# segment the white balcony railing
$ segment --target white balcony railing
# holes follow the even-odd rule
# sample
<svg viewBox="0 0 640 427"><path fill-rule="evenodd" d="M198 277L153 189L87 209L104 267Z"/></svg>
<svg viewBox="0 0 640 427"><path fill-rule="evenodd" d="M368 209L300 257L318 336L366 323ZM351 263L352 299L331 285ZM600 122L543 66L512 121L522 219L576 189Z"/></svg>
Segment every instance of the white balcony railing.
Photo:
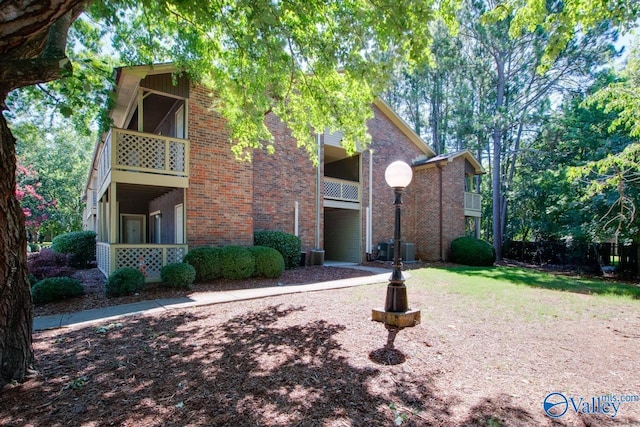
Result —
<svg viewBox="0 0 640 427"><path fill-rule="evenodd" d="M189 140L114 128L112 128L108 134L98 160L98 182L101 187L106 178L112 170L131 172L139 172L179 177L189 177Z"/></svg>
<svg viewBox="0 0 640 427"><path fill-rule="evenodd" d="M481 217L482 205L482 199L481 195L477 193L465 192L464 195L464 204L465 216L477 217Z"/></svg>
<svg viewBox="0 0 640 427"><path fill-rule="evenodd" d="M138 269L145 275L147 282L160 281L160 271L163 266L170 263L181 262L186 254L188 249L186 244L181 245L171 244L110 244L98 241L96 251L98 267L103 274L108 277L111 273L120 268L127 267Z"/></svg>
<svg viewBox="0 0 640 427"><path fill-rule="evenodd" d="M343 180L332 178L324 177L324 198L334 200L350 202L360 202L360 186L358 182Z"/></svg>

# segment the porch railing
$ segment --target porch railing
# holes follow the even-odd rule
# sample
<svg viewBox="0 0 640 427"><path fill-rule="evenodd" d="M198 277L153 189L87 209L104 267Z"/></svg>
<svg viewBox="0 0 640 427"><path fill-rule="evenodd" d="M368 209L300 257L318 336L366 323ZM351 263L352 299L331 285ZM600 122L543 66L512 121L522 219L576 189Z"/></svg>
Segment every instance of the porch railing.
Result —
<svg viewBox="0 0 640 427"><path fill-rule="evenodd" d="M482 209L482 198L480 194L476 193L468 192L464 192L464 204L465 216L481 217Z"/></svg>
<svg viewBox="0 0 640 427"><path fill-rule="evenodd" d="M111 170L151 173L180 177L189 177L189 140L114 128L108 133L98 160L98 182L100 187Z"/></svg>
<svg viewBox="0 0 640 427"><path fill-rule="evenodd" d="M324 177L324 198L327 199L351 202L360 202L360 186L358 182L343 180L332 178Z"/></svg>
<svg viewBox="0 0 640 427"><path fill-rule="evenodd" d="M112 244L101 242L97 242L97 263L98 267L103 274L108 277L111 273L120 268L129 267L139 269L145 276L148 282L160 281L160 271L162 267L170 263L181 262L188 251L188 245L162 244Z"/></svg>

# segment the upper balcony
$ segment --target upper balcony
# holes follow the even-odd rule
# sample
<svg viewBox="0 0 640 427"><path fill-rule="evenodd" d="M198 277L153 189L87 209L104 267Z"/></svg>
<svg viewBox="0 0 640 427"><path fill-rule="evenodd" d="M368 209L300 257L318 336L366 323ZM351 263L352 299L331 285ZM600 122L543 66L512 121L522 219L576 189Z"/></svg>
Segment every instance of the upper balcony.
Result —
<svg viewBox="0 0 640 427"><path fill-rule="evenodd" d="M482 211L482 198L480 194L471 192L464 192L464 206L465 216L472 217L481 217Z"/></svg>
<svg viewBox="0 0 640 427"><path fill-rule="evenodd" d="M115 128L111 128L108 134L98 158L98 182L99 194L102 194L111 182L129 183L145 185L158 185L179 188L187 188L189 176L189 140L178 138Z"/></svg>
<svg viewBox="0 0 640 427"><path fill-rule="evenodd" d="M357 182L333 178L324 176L324 205L327 207L336 207L350 209L358 209L360 201L360 184Z"/></svg>

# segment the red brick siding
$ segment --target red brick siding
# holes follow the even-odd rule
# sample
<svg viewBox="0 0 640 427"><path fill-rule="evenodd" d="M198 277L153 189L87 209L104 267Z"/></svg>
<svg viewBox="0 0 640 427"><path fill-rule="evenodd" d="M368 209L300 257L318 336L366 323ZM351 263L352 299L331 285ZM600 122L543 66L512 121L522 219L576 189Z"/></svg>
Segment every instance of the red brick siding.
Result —
<svg viewBox="0 0 640 427"><path fill-rule="evenodd" d="M431 168L414 169L414 174L415 196L412 202L412 208L414 209L416 221L414 226L415 230L416 258L426 260L438 260L441 258L440 251L440 235L439 230L440 220L440 194L439 190L440 172L439 168Z"/></svg>
<svg viewBox="0 0 640 427"><path fill-rule="evenodd" d="M253 184L253 210L254 226L256 230L277 230L293 234L295 221L294 216L294 203L298 202L299 237L302 241L302 249L306 250L315 247L316 213L316 168L310 160L306 151L297 147L295 139L291 135L289 130L274 115L268 115L266 124L274 136L275 144L275 153L270 155L263 150L254 151L253 168L254 179Z"/></svg>
<svg viewBox="0 0 640 427"><path fill-rule="evenodd" d="M445 255L445 260L450 260L450 245L452 240L463 235L465 231L464 200L464 195L465 185L464 181L465 175L465 161L463 157L456 158L443 169L444 174L443 199L443 216L442 220L443 228L443 244Z"/></svg>
<svg viewBox="0 0 640 427"><path fill-rule="evenodd" d="M272 156L261 150L255 150L253 163L241 163L235 160L230 150L228 132L221 117L210 110L211 100L202 88L195 87L191 90L189 104L189 138L191 142L190 167L190 186L187 192L187 238L190 246L236 244L252 245L254 229L279 230L294 233L294 202L299 203L299 233L304 250L315 247L316 217L316 170L305 151L298 148L288 129L273 116L267 117L267 125L274 135L276 153ZM384 178L385 169L392 161L402 160L408 163L424 153L400 131L375 105L374 116L368 123L372 141L373 158L372 245L392 239L394 223L393 190L388 187ZM439 169L434 167L414 170L414 179L404 193L402 217L402 241L416 243L416 256L426 260L440 260L440 216ZM464 158L458 158L450 163L445 163L442 170L443 188L443 252L446 260L452 239L464 234ZM362 153L361 162L362 214L361 247L365 249L366 229L365 210L369 202L369 150ZM323 247L323 207L321 202L320 229L320 247Z"/></svg>
<svg viewBox="0 0 640 427"><path fill-rule="evenodd" d="M394 198L393 191L386 183L384 175L387 165L396 160L402 160L411 165L412 160L424 153L399 130L378 108L374 106L374 118L368 122L369 131L372 136L373 162L372 190L373 194L372 209L372 242L374 246L379 242L383 242L393 238L394 232ZM407 188L403 197L403 205L401 226L402 236L402 241L414 243L416 238L414 225L416 216L415 203L413 202L416 185L413 181ZM363 154L362 162L363 216L369 199L369 152ZM364 219L363 222L363 249L365 246L366 232Z"/></svg>
<svg viewBox="0 0 640 427"><path fill-rule="evenodd" d="M252 164L236 161L230 149L229 134L221 117L210 109L212 103L207 91L196 85L190 92L188 126L190 145L190 180L187 192L187 240L191 248L206 245L221 245L232 244L251 245L253 241L253 222L252 203L253 197Z"/></svg>
<svg viewBox="0 0 640 427"><path fill-rule="evenodd" d="M450 260L450 244L452 240L464 234L465 230L464 205L464 158L459 157L450 162L445 162L427 167L417 168L414 172L414 179L419 185L415 205L419 213L416 217L416 256L424 260L433 261L443 259ZM440 207L440 181L442 177L442 211ZM442 220L442 230L439 226Z"/></svg>

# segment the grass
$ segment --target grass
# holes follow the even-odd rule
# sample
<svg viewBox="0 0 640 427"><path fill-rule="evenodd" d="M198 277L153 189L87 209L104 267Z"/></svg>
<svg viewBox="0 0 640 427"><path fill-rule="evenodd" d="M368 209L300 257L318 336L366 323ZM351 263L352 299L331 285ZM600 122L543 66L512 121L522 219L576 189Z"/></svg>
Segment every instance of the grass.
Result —
<svg viewBox="0 0 640 427"><path fill-rule="evenodd" d="M622 283L595 278L581 278L510 267L454 267L452 268L432 268L413 270L408 285L456 296L456 309L462 312L469 307L479 308L490 317L493 315L506 318L516 317L526 321L537 321L543 319L576 319L584 316L593 315L604 320L614 315L617 305L640 299L640 287L632 284ZM591 295L597 298L584 298L584 295Z"/></svg>
<svg viewBox="0 0 640 427"><path fill-rule="evenodd" d="M585 278L548 273L533 270L510 267L455 267L439 270L455 281L460 285L473 285L476 291L486 291L488 286L493 289L497 283L506 283L514 285L593 295L619 296L634 299L640 299L640 285L612 281L596 278Z"/></svg>

